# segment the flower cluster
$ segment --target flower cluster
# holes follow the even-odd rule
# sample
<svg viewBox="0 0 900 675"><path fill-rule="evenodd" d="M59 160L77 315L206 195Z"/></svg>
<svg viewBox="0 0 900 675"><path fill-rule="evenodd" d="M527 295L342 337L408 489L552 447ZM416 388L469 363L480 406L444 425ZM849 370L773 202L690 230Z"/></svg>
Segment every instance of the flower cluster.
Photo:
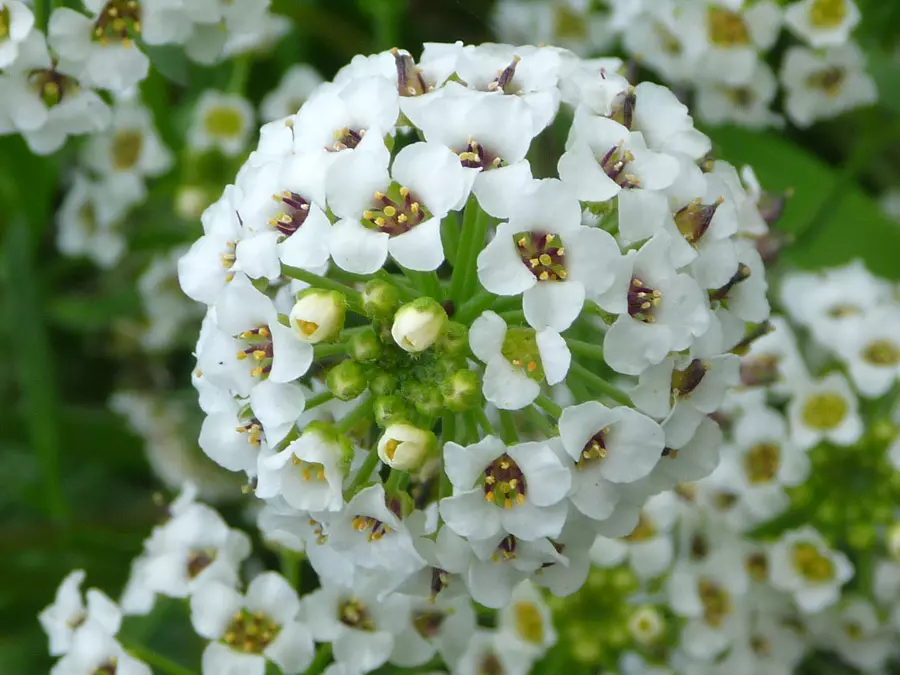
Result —
<svg viewBox="0 0 900 675"><path fill-rule="evenodd" d="M565 45L581 53L592 54L608 48L615 39L642 65L649 67L672 86L695 89L695 113L704 121L715 125L727 122L755 128L783 125L783 118L771 108L782 86L784 112L793 124L803 127L878 99L873 79L866 73L863 52L850 38L862 15L853 0L799 0L783 3L767 0L610 0L604 10L595 9L587 0L503 0L498 6L495 22L499 34L511 40L542 41ZM784 26L793 43L785 50L775 48Z"/></svg>

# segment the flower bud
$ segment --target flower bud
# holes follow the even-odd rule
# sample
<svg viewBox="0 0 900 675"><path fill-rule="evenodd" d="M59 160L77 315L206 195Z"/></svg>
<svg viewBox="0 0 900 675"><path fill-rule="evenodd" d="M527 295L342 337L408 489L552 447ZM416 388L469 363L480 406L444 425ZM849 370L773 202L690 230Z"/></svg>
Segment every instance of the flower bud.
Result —
<svg viewBox="0 0 900 675"><path fill-rule="evenodd" d="M432 298L424 297L418 299L403 306L396 312L392 326L391 333L398 346L410 353L420 353L435 343L442 332L448 320L446 313L442 306Z"/></svg>
<svg viewBox="0 0 900 675"><path fill-rule="evenodd" d="M441 391L444 407L454 412L466 412L480 400L481 394L481 389L478 375L473 371L465 369L456 372L441 384Z"/></svg>
<svg viewBox="0 0 900 675"><path fill-rule="evenodd" d="M412 411L409 406L402 397L395 395L389 395L376 398L373 406L376 424L384 429L391 425L408 421L412 415Z"/></svg>
<svg viewBox="0 0 900 675"><path fill-rule="evenodd" d="M403 392L406 397L414 406L417 412L428 417L436 417L441 414L443 407L443 398L440 392L436 386L423 384L418 382L407 382L403 388Z"/></svg>
<svg viewBox="0 0 900 675"><path fill-rule="evenodd" d="M405 471L413 471L419 468L430 455L436 452L437 442L435 435L430 431L423 430L408 424L402 423L388 426L378 443L377 447L378 455L382 462L393 468Z"/></svg>
<svg viewBox="0 0 900 675"><path fill-rule="evenodd" d="M379 372L372 377L369 386L374 396L384 396L392 394L398 389L399 385L398 379L394 374L386 372Z"/></svg>
<svg viewBox="0 0 900 675"><path fill-rule="evenodd" d="M399 291L393 284L378 278L368 281L362 293L363 308L368 317L374 319L389 319L400 304L400 296Z"/></svg>
<svg viewBox="0 0 900 675"><path fill-rule="evenodd" d="M468 351L468 330L465 325L454 321L449 321L446 325L445 329L437 341L436 348L441 354L449 356L459 356L466 355Z"/></svg>
<svg viewBox="0 0 900 675"><path fill-rule="evenodd" d="M381 341L377 336L372 328L367 328L366 330L354 334L350 339L348 346L348 354L356 361L362 363L371 363L378 359L381 354L383 349L383 345Z"/></svg>
<svg viewBox="0 0 900 675"><path fill-rule="evenodd" d="M353 360L348 359L331 368L325 380L329 390L338 400L347 401L354 399L364 392L368 384L365 375L360 365Z"/></svg>
<svg viewBox="0 0 900 675"><path fill-rule="evenodd" d="M290 323L296 336L302 341L315 344L323 341L336 339L344 326L347 303L345 298L340 292L311 288L301 292L290 313Z"/></svg>

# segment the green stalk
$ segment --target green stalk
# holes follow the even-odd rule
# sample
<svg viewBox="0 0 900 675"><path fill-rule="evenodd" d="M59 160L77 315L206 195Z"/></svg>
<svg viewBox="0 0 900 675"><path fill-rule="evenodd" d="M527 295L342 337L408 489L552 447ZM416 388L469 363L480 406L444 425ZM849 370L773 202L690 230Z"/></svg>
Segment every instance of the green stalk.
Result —
<svg viewBox="0 0 900 675"><path fill-rule="evenodd" d="M303 555L287 549L284 549L279 552L279 560L282 574L293 589L299 590L301 579L301 574Z"/></svg>
<svg viewBox="0 0 900 675"><path fill-rule="evenodd" d="M494 428L487 416L483 407L476 407L473 411L478 424L485 433L492 435L496 435Z"/></svg>
<svg viewBox="0 0 900 675"><path fill-rule="evenodd" d="M536 407L532 405L525 408L523 412L528 420L536 427L547 436L551 437L556 435L556 430L548 420Z"/></svg>
<svg viewBox="0 0 900 675"><path fill-rule="evenodd" d="M442 498L452 496L453 488L448 476L444 470L444 446L450 442L455 442L456 426L456 414L449 412L444 412L442 420L442 426L441 435L442 443L441 466L442 467L439 492L439 497Z"/></svg>
<svg viewBox="0 0 900 675"><path fill-rule="evenodd" d="M506 410L499 410L499 415L501 427L501 436L504 442L508 445L512 445L516 442L518 435L513 417L511 412Z"/></svg>
<svg viewBox="0 0 900 675"><path fill-rule="evenodd" d="M352 482L344 492L345 499L349 500L368 481L379 461L378 451L374 447L367 456Z"/></svg>
<svg viewBox="0 0 900 675"><path fill-rule="evenodd" d="M508 324L517 324L525 322L524 311L520 310L514 310L501 313L498 315Z"/></svg>
<svg viewBox="0 0 900 675"><path fill-rule="evenodd" d="M492 306L497 296L485 290L481 290L473 297L466 301L458 311L454 317L455 320L465 324L469 324L486 310Z"/></svg>
<svg viewBox="0 0 900 675"><path fill-rule="evenodd" d="M385 489L388 494L396 494L403 491L408 480L409 475L407 472L396 469L391 469L388 479L385 486Z"/></svg>
<svg viewBox="0 0 900 675"><path fill-rule="evenodd" d="M228 86L229 93L244 94L249 80L252 63L251 54L243 54L235 59Z"/></svg>
<svg viewBox="0 0 900 675"><path fill-rule="evenodd" d="M463 222L456 259L452 274L450 288L450 299L456 304L461 305L464 298L464 292L466 285L466 277L469 272L470 268L474 266L477 252L473 253L478 217L481 210L474 196L470 196L463 215Z"/></svg>
<svg viewBox="0 0 900 675"><path fill-rule="evenodd" d="M163 673L166 675L196 675L195 672L144 646L125 643L123 646L136 658L152 666L154 671Z"/></svg>
<svg viewBox="0 0 900 675"><path fill-rule="evenodd" d="M308 399L304 409L307 410L317 407L333 399L335 395L331 392L326 390Z"/></svg>
<svg viewBox="0 0 900 675"><path fill-rule="evenodd" d="M569 372L569 377L575 377L590 387L602 393L608 397L624 405L633 406L633 403L627 393L610 384L605 380L578 363L573 362L570 367Z"/></svg>
<svg viewBox="0 0 900 675"><path fill-rule="evenodd" d="M570 338L566 338L566 342L571 352L588 358L604 361L604 355L602 346L600 345Z"/></svg>
<svg viewBox="0 0 900 675"><path fill-rule="evenodd" d="M326 343L322 343L314 345L314 357L316 360L327 357L345 354L347 349L347 343L334 343L330 344Z"/></svg>
<svg viewBox="0 0 900 675"><path fill-rule="evenodd" d="M469 270L467 273L462 298L467 298L474 295L479 286L477 271L477 258L483 248L491 219L489 215L479 208L476 218L473 233L470 254Z"/></svg>
<svg viewBox="0 0 900 675"><path fill-rule="evenodd" d="M361 421L371 414L373 405L371 397L359 405L342 419L336 423L336 428L341 432L345 434L355 427Z"/></svg>
<svg viewBox="0 0 900 675"><path fill-rule="evenodd" d="M562 413L562 408L546 395L541 394L535 399L535 403L544 410L558 420Z"/></svg>
<svg viewBox="0 0 900 675"><path fill-rule="evenodd" d="M282 264L282 273L288 277L306 282L312 287L336 291L342 293L347 300L351 310L359 314L365 314L362 310L362 305L361 294L357 291L341 283L316 274L311 273L305 270L287 265Z"/></svg>
<svg viewBox="0 0 900 675"><path fill-rule="evenodd" d="M309 668L305 671L304 675L319 675L324 672L327 667L330 663L332 654L332 648L330 643L324 643L318 646L318 647L312 663Z"/></svg>
<svg viewBox="0 0 900 675"><path fill-rule="evenodd" d="M396 275L393 275L384 268L375 273L376 278L380 278L395 286L407 300L413 300L421 296L419 292L406 280ZM367 279L361 278L365 281Z"/></svg>
<svg viewBox="0 0 900 675"><path fill-rule="evenodd" d="M470 413L463 416L466 424L466 434L467 442L466 444L478 442L482 437L479 431L478 423L476 415L474 413Z"/></svg>

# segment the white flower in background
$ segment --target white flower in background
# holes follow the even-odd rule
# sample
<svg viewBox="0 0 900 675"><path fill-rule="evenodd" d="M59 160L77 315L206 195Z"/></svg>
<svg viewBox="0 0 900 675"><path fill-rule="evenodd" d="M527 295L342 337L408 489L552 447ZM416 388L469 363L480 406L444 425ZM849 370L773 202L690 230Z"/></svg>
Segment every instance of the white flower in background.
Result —
<svg viewBox="0 0 900 675"><path fill-rule="evenodd" d="M682 428L678 428L676 433L670 433L668 419L661 424L666 434L666 448L660 461L648 476L644 487L652 493L675 488L678 484L696 481L709 476L718 465L723 438L723 434L718 424L708 417L703 417L691 436L685 437ZM684 426L678 423L677 427Z"/></svg>
<svg viewBox="0 0 900 675"><path fill-rule="evenodd" d="M883 624L877 608L871 603L861 597L852 597L834 612L821 612L810 617L809 625L816 641L839 654L842 659L863 672L876 672L882 669L894 651L894 632L889 625Z"/></svg>
<svg viewBox="0 0 900 675"><path fill-rule="evenodd" d="M156 177L168 171L173 161L172 153L164 146L154 127L152 115L149 109L139 104L128 102L119 102L113 107L111 124L105 133L92 135L83 151L84 162L88 167L102 175L131 174L139 181L145 177Z"/></svg>
<svg viewBox="0 0 900 675"><path fill-rule="evenodd" d="M734 85L712 82L699 82L697 88L696 112L698 117L709 124L718 125L730 122L753 129L763 129L769 127L779 127L783 125L783 119L771 110L778 88L778 82L770 67L760 60L756 65L750 78L743 84Z"/></svg>
<svg viewBox="0 0 900 675"><path fill-rule="evenodd" d="M254 111L250 102L238 94L230 94L208 89L199 98L194 108L192 121L188 131L187 139L190 149L200 152L204 152L216 149L227 157L235 157L245 150L254 123Z"/></svg>
<svg viewBox="0 0 900 675"><path fill-rule="evenodd" d="M440 231L440 222L448 212L463 203L471 190L476 170L464 167L450 149L438 143L422 142L404 147L387 167L391 155L382 143L339 154L329 169L326 187L329 206L339 219L333 227L330 240L331 255L337 265L348 272L370 274L383 267L389 253L400 266L417 271L433 271L445 260Z"/></svg>
<svg viewBox="0 0 900 675"><path fill-rule="evenodd" d="M342 490L343 480L348 473L353 450L348 440L327 423L312 422L307 425L299 438L288 445L282 452L261 461L256 493L259 498L268 499L279 493L291 507L301 511L339 511L344 505Z"/></svg>
<svg viewBox="0 0 900 675"><path fill-rule="evenodd" d="M738 672L764 672L773 675L789 675L795 672L797 667L804 657L808 648L806 636L802 636L782 623L783 618L771 612L759 611L754 618L748 619L749 630L732 644L731 649L718 666Z"/></svg>
<svg viewBox="0 0 900 675"><path fill-rule="evenodd" d="M106 127L110 120L110 110L98 94L77 80L77 71L63 63L55 63L48 51L44 35L39 31L31 31L19 44L19 56L0 76L0 129L5 131L14 129L22 133L32 152L43 156L56 151L64 144L67 136L98 132Z"/></svg>
<svg viewBox="0 0 900 675"><path fill-rule="evenodd" d="M60 59L85 85L108 90L118 94L127 93L146 77L149 71L150 59L135 45L135 39L141 33L140 8L137 0L84 0L85 7L94 14L91 18L66 7L58 7L51 15L47 32L49 45L59 55Z"/></svg>
<svg viewBox="0 0 900 675"><path fill-rule="evenodd" d="M51 675L89 675L112 672L118 675L152 675L151 669L144 663L134 658L100 624L88 623L75 636L71 649L64 657L60 659L50 671Z"/></svg>
<svg viewBox="0 0 900 675"><path fill-rule="evenodd" d="M514 645L534 658L538 658L557 642L557 634L553 627L551 612L539 590L530 580L525 580L513 589L511 603L498 613L498 631L509 638Z"/></svg>
<svg viewBox="0 0 900 675"><path fill-rule="evenodd" d="M570 499L577 509L592 519L605 520L611 516L619 497L616 485L632 483L648 475L661 458L665 442L663 430L655 421L639 412L624 406L609 408L597 402L591 401L582 404L565 408L559 419L559 432L563 448L574 463Z"/></svg>
<svg viewBox="0 0 900 675"><path fill-rule="evenodd" d="M525 318L535 330L550 328L560 332L567 329L581 312L585 298L606 291L614 281L615 267L620 258L618 246L612 236L603 230L581 226L581 209L573 191L567 184L555 179L526 182L515 209L507 221L498 226L494 237L477 257L478 278L487 291L505 296L522 295Z"/></svg>
<svg viewBox="0 0 900 675"><path fill-rule="evenodd" d="M769 558L771 583L778 590L791 594L801 611L812 615L832 605L839 599L842 587L854 574L853 566L842 552L831 549L821 534L808 525L785 533L770 549Z"/></svg>
<svg viewBox="0 0 900 675"><path fill-rule="evenodd" d="M406 668L427 664L437 653L448 665L456 662L468 644L476 628L476 616L468 597L458 597L450 600L426 598L409 598L409 620L405 629L397 635L389 660L392 664Z"/></svg>
<svg viewBox="0 0 900 675"><path fill-rule="evenodd" d="M15 61L19 53L19 44L28 36L34 25L34 15L28 6L19 0L3 0L0 4L0 68L6 68Z"/></svg>
<svg viewBox="0 0 900 675"><path fill-rule="evenodd" d="M450 672L454 675L468 675L474 673L496 673L500 675L526 675L531 669L534 660L529 653L521 649L517 643L511 641L508 636L501 632L481 629L475 632L468 644L465 651Z"/></svg>
<svg viewBox="0 0 900 675"><path fill-rule="evenodd" d="M784 317L774 316L769 321L772 328L751 343L748 352L741 359L741 380L744 385L756 387L768 386L777 394L790 395L799 382L808 381L810 377L800 353L796 338L790 325Z"/></svg>
<svg viewBox="0 0 900 675"><path fill-rule="evenodd" d="M670 237L663 231L653 237L638 250L631 249L624 258L613 287L597 300L604 309L620 315L604 337L604 353L607 363L616 371L625 374L638 375L649 366L659 364L670 352L688 349L696 337L702 335L708 329L710 318L709 303L695 280L689 275L677 272L669 261Z"/></svg>
<svg viewBox="0 0 900 675"><path fill-rule="evenodd" d="M856 323L855 329L835 344L837 352L847 364L851 380L862 395L869 398L882 396L890 390L900 374L900 310L895 306L873 311Z"/></svg>
<svg viewBox="0 0 900 675"><path fill-rule="evenodd" d="M852 42L834 47L830 47L821 53L802 47L792 47L786 53L782 61L780 77L787 94L784 106L790 120L800 127L807 127L819 119L832 118L850 109L875 102L877 98L876 86L871 77L864 72L865 60L861 49Z"/></svg>
<svg viewBox="0 0 900 675"><path fill-rule="evenodd" d="M848 42L850 35L861 19L861 13L853 0L803 0L790 4L785 10L785 24L796 36L814 48L819 48L842 45Z"/></svg>
<svg viewBox="0 0 900 675"><path fill-rule="evenodd" d="M102 592L92 588L86 592L86 605L83 599L80 587L85 577L84 571L76 570L69 574L61 583L56 593L54 603L44 609L38 617L40 624L49 637L49 652L51 656L58 656L68 653L72 650L77 635L85 626L92 626L111 636L117 633L121 623L122 613L118 606Z"/></svg>
<svg viewBox="0 0 900 675"><path fill-rule="evenodd" d="M397 637L407 628L408 612L404 611L407 603L401 596L395 594L379 601L372 582L355 584L353 588L327 583L302 599L302 615L308 623L316 642L331 642L336 663L343 665L350 673L370 672L386 662L394 649Z"/></svg>
<svg viewBox="0 0 900 675"><path fill-rule="evenodd" d="M799 448L808 449L823 440L839 445L851 445L859 439L864 430L858 410L858 399L844 377L839 373L832 373L817 381L800 381L793 384L793 397L788 406L788 417L792 439Z"/></svg>
<svg viewBox="0 0 900 675"><path fill-rule="evenodd" d="M488 436L480 442L464 447L454 443L444 444L445 470L454 487L454 495L440 501L439 509L445 523L460 536L477 540L486 540L504 531L526 541L559 535L565 522L567 507L565 500L571 485L570 473L547 442L528 442L508 447L498 438Z"/></svg>
<svg viewBox="0 0 900 675"><path fill-rule="evenodd" d="M110 196L102 190L101 186L80 173L75 174L73 184L69 189L57 214L57 246L63 254L70 257L85 256L103 268L109 268L117 263L125 252L125 238L119 230L128 207L126 203L116 202L116 198L125 198L123 194Z"/></svg>
<svg viewBox="0 0 900 675"><path fill-rule="evenodd" d="M185 247L171 249L168 253L155 256L139 278L137 284L147 319L147 325L141 337L141 343L148 351L163 351L179 343L184 338L186 326L202 317L201 307L187 298L179 286L177 274L177 261L187 252Z"/></svg>
<svg viewBox="0 0 900 675"><path fill-rule="evenodd" d="M317 71L311 66L307 64L293 64L283 75L276 89L272 91L264 97L260 105L260 117L265 122L271 122L297 113L301 107L323 80Z"/></svg>
<svg viewBox="0 0 900 675"><path fill-rule="evenodd" d="M604 14L592 10L590 3L585 0L546 0L542 2L531 2L519 0L501 0L495 9L494 24L497 35L504 42L515 44L551 44L571 50L577 54L585 56L608 45L613 35L608 19Z"/></svg>
<svg viewBox="0 0 900 675"><path fill-rule="evenodd" d="M665 80L677 83L691 81L696 75L699 60L704 55L706 43L700 36L688 40L688 27L683 13L675 0L662 0L642 7L645 11L622 21L628 21L627 29L623 31L622 37L624 49L641 62L660 73ZM619 2L615 8L621 17L621 8L628 12L642 9L635 2L623 3Z"/></svg>
<svg viewBox="0 0 900 675"><path fill-rule="evenodd" d="M266 56L274 49L276 44L291 31L293 21L287 16L266 12L256 17L247 15L251 12L258 13L261 5L265 9L270 2L231 2L225 5L227 26L230 22L230 32L222 50L222 58L236 58L246 54L254 54ZM250 19L249 27L245 22Z"/></svg>
<svg viewBox="0 0 900 675"><path fill-rule="evenodd" d="M313 638L309 628L299 618L301 604L296 592L284 578L275 572L263 572L253 579L243 596L234 588L215 582L206 583L192 595L190 602L192 624L199 635L211 641L204 651L202 658L202 675L215 675L225 672L240 672L249 675L264 675L267 662L275 663L285 675L296 675L306 670L312 662L314 651Z"/></svg>

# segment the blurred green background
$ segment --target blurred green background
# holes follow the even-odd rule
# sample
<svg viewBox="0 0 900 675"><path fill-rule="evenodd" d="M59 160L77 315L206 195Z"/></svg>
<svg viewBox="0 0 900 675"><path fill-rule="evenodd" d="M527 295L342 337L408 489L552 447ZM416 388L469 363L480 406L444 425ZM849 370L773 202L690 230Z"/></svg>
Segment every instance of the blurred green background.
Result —
<svg viewBox="0 0 900 675"><path fill-rule="evenodd" d="M149 356L137 347L133 335L143 316L135 281L154 254L197 238L200 225L177 217L173 204L179 186L190 180L205 186L213 199L236 172L236 162L179 162L175 170L153 183L147 203L126 222L129 252L120 266L103 273L86 261L64 258L56 251L53 215L63 195L63 179L74 164L81 139L71 139L62 152L47 158L32 156L20 137L0 137L0 499L0 674L46 673L52 663L35 615L50 602L60 580L73 568L86 569L89 583L117 597L127 576L129 564L162 511L154 495L162 488L145 458L142 441L107 404L112 393L123 388L152 389L180 404L186 415L185 439L195 439L200 417L189 384L195 328L185 332L175 352ZM756 132L733 128L705 129L713 138L715 154L737 165L751 163L766 190L794 193L777 227L795 238L783 252L783 262L808 267L835 265L860 256L875 273L900 280L900 226L881 213L877 198L886 189L900 185L900 2L859 1L865 20L857 33L879 87L882 103L806 129ZM424 41L491 41L491 0L273 0L274 11L292 18L294 28L269 55L252 60L245 95L257 104L292 63L309 62L327 79L354 55L401 45L416 54ZM235 63L205 69L186 60L177 48L151 50L154 69L141 87L164 141L177 154L185 152L183 139L192 103L206 88L226 88ZM124 635L166 646L167 653L196 669L199 645L186 636L184 610L175 603L165 603L148 619L127 621ZM231 523L242 523L243 506L236 502L221 508Z"/></svg>

